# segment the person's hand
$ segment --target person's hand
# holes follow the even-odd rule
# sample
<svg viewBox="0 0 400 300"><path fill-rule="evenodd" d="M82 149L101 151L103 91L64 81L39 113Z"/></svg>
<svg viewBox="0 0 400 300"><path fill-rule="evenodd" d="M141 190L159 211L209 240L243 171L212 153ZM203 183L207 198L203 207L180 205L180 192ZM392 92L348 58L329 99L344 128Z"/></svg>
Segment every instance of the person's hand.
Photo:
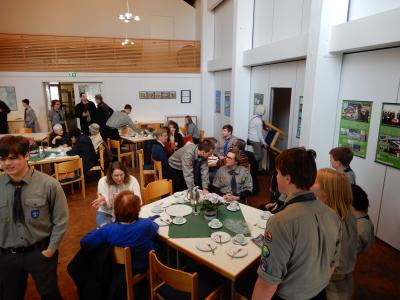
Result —
<svg viewBox="0 0 400 300"><path fill-rule="evenodd" d="M200 193L204 195L207 194L209 194L209 191L207 189L204 189L200 190Z"/></svg>
<svg viewBox="0 0 400 300"><path fill-rule="evenodd" d="M57 135L55 138L55 139L59 140L57 139L62 139L62 136Z"/></svg>
<svg viewBox="0 0 400 300"><path fill-rule="evenodd" d="M99 197L93 201L92 202L92 207L96 208L97 209L101 206L103 206L107 204L105 197L101 195L99 195Z"/></svg>
<svg viewBox="0 0 400 300"><path fill-rule="evenodd" d="M68 144L63 144L62 147L67 148L68 148Z"/></svg>
<svg viewBox="0 0 400 300"><path fill-rule="evenodd" d="M267 203L265 206L266 209L270 211L274 211L277 207L277 203L275 202L269 202L271 203Z"/></svg>
<svg viewBox="0 0 400 300"><path fill-rule="evenodd" d="M41 252L43 256L48 257L46 258L50 258L54 255L54 251L48 248L49 249L44 250Z"/></svg>

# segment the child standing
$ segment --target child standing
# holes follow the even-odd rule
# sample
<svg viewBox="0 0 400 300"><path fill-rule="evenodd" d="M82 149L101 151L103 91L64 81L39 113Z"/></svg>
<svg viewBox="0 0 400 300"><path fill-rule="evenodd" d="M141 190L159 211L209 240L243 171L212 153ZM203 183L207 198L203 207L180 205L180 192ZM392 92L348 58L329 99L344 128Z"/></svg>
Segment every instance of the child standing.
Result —
<svg viewBox="0 0 400 300"><path fill-rule="evenodd" d="M332 149L329 153L330 154L330 158L331 166L337 171L345 174L350 184L356 184L356 177L354 171L350 168L350 164L353 158L353 154L351 150L349 148L345 147L337 147Z"/></svg>

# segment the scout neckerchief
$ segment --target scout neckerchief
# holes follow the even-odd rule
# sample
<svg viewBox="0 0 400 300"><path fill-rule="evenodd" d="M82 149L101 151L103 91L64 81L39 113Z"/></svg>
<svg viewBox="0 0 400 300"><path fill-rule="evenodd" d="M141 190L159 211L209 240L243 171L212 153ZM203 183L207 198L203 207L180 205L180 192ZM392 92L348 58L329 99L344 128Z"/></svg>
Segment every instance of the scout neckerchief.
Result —
<svg viewBox="0 0 400 300"><path fill-rule="evenodd" d="M278 210L280 211L287 207L289 205L294 204L292 203L307 202L316 200L314 193L310 192L310 193L298 195L284 203L284 205Z"/></svg>

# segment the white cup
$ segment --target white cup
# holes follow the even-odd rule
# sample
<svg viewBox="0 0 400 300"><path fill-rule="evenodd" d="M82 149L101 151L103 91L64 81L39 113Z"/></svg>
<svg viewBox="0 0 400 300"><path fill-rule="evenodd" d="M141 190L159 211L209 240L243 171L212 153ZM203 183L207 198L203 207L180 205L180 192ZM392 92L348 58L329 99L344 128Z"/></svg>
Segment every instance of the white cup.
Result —
<svg viewBox="0 0 400 300"><path fill-rule="evenodd" d="M245 236L242 234L236 234L234 238L237 243L242 244L245 242Z"/></svg>
<svg viewBox="0 0 400 300"><path fill-rule="evenodd" d="M215 219L217 218L213 219L212 219L210 223L211 223L212 226L218 226L220 223L219 219Z"/></svg>
<svg viewBox="0 0 400 300"><path fill-rule="evenodd" d="M175 222L178 223L183 223L184 221L184 220L183 216L176 216L175 218Z"/></svg>
<svg viewBox="0 0 400 300"><path fill-rule="evenodd" d="M238 207L238 203L236 202L232 202L229 204L229 208L232 210L236 210Z"/></svg>

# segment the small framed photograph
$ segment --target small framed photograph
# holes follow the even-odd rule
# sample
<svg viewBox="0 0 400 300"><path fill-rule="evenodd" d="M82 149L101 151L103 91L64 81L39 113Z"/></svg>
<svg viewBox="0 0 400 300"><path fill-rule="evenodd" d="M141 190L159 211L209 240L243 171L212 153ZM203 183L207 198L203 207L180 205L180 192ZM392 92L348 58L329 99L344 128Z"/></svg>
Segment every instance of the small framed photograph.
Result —
<svg viewBox="0 0 400 300"><path fill-rule="evenodd" d="M191 90L181 90L181 103L191 103Z"/></svg>

